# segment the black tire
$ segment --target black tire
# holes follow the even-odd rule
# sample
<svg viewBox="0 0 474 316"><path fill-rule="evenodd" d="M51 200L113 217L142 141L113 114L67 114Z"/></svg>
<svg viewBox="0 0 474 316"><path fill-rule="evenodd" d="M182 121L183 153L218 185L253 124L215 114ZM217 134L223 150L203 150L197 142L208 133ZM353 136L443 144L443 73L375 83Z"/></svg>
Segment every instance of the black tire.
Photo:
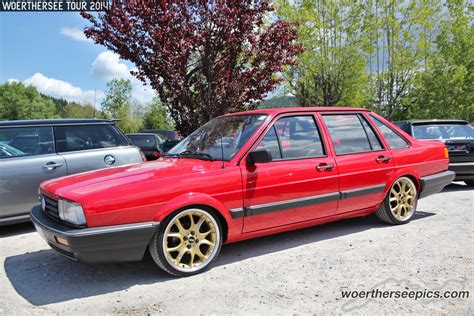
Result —
<svg viewBox="0 0 474 316"><path fill-rule="evenodd" d="M222 226L218 218L212 210L208 209L203 209L202 207L196 208L191 208L183 209L173 213L160 223L159 228L153 237L149 245L149 250L152 257L156 264L164 271L174 276L181 277L185 277L197 274L208 270L219 254L222 246L223 236ZM167 230L174 224L169 224L181 216L193 211L201 212L204 216L208 216L210 220L215 226L216 236L215 245L213 248L212 253L208 260L197 268L189 268L187 272L185 268L176 267L176 264L169 263L172 258L166 255L166 251L164 247L164 240ZM185 242L182 239L180 244Z"/></svg>
<svg viewBox="0 0 474 316"><path fill-rule="evenodd" d="M474 180L466 180L463 182L465 182L467 186L474 186Z"/></svg>
<svg viewBox="0 0 474 316"><path fill-rule="evenodd" d="M418 191L414 182L410 178L406 177L401 177L394 181L394 182L391 186L387 194L376 213L376 216L382 221L389 224L394 225L399 225L408 223L411 219L416 211L417 202L418 198ZM390 200L391 196L391 190L401 181L407 181L411 184L414 191L414 202L413 208L410 215L405 218L401 219L396 217L391 210Z"/></svg>

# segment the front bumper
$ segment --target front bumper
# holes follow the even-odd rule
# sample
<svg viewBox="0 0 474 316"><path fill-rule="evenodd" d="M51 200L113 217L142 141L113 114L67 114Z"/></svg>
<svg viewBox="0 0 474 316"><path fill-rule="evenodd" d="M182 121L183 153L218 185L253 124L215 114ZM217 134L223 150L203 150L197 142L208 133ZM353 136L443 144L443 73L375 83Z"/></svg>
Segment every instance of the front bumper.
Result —
<svg viewBox="0 0 474 316"><path fill-rule="evenodd" d="M445 186L449 184L453 181L455 177L455 173L452 171L446 171L421 178L420 181L421 186L420 191L419 198L423 198L430 195L435 194L441 191Z"/></svg>
<svg viewBox="0 0 474 316"><path fill-rule="evenodd" d="M39 205L31 209L30 216L32 221L37 231L53 249L64 255L70 259L88 263L97 262L115 262L136 261L141 260L149 243L159 224L158 222L148 222L131 224L77 229L57 222L46 216Z"/></svg>
<svg viewBox="0 0 474 316"><path fill-rule="evenodd" d="M448 169L456 173L455 180L458 181L470 180L474 180L474 162L457 162L455 163L450 163Z"/></svg>

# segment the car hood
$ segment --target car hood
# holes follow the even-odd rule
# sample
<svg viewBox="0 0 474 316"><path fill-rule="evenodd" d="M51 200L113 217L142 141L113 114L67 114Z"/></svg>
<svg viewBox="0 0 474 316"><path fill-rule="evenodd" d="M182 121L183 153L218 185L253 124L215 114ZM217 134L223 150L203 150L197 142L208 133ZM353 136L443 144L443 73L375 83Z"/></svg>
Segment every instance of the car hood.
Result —
<svg viewBox="0 0 474 316"><path fill-rule="evenodd" d="M91 171L46 181L41 184L41 189L44 194L56 199L60 197L77 201L83 196L118 187L133 183L145 183L158 178L162 184L164 179L176 181L176 178L185 178L187 175L197 173L206 173L207 171L221 167L222 162L218 161L208 161L193 159L185 159L163 158L155 161Z"/></svg>

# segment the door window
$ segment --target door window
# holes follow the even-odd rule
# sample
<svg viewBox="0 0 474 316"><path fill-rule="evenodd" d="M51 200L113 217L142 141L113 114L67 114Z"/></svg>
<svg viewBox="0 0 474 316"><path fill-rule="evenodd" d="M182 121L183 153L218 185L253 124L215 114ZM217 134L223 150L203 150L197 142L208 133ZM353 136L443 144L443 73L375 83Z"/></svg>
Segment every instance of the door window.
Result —
<svg viewBox="0 0 474 316"><path fill-rule="evenodd" d="M382 150L382 146L373 131L364 118L357 114L329 114L322 116L328 130L337 155L341 155L348 154L368 152Z"/></svg>
<svg viewBox="0 0 474 316"><path fill-rule="evenodd" d="M129 145L129 142L116 126L106 124L108 125L80 125L60 126L56 127L56 133L58 152L65 152L114 147Z"/></svg>
<svg viewBox="0 0 474 316"><path fill-rule="evenodd" d="M295 159L321 157L325 155L324 148L321 139L320 132L312 115L303 115L297 116L284 117L277 120L258 145L257 149L264 149L268 151L272 154L272 158L276 160L281 159Z"/></svg>
<svg viewBox="0 0 474 316"><path fill-rule="evenodd" d="M408 148L410 145L406 140L399 135L384 123L372 116L371 117L372 119L379 130L380 131L387 142L391 149L395 149Z"/></svg>
<svg viewBox="0 0 474 316"><path fill-rule="evenodd" d="M54 149L53 132L51 127L18 127L14 128L0 128L0 159L7 158L25 156L30 156L50 154L54 153Z"/></svg>

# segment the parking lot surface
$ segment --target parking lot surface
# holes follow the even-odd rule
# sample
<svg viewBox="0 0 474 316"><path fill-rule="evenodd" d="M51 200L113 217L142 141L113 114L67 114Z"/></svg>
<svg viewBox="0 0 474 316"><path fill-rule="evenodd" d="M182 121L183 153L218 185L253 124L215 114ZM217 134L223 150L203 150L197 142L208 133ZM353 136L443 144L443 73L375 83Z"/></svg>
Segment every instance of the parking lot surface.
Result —
<svg viewBox="0 0 474 316"><path fill-rule="evenodd" d="M373 216L344 220L298 231L280 234L224 246L220 258L211 270L199 275L180 279L171 277L160 270L148 255L142 262L132 263L89 265L73 262L52 251L29 224L0 227L0 314L13 314L21 312L46 314L105 313L138 314L205 314L230 313L234 314L263 313L336 313L439 313L474 314L474 245L473 232L474 190L460 183L449 185L443 192L419 201L418 212L410 223L402 226L389 226L380 222ZM349 298L342 298L342 291L368 291L374 289L385 291L441 291L469 291L469 298Z"/></svg>

